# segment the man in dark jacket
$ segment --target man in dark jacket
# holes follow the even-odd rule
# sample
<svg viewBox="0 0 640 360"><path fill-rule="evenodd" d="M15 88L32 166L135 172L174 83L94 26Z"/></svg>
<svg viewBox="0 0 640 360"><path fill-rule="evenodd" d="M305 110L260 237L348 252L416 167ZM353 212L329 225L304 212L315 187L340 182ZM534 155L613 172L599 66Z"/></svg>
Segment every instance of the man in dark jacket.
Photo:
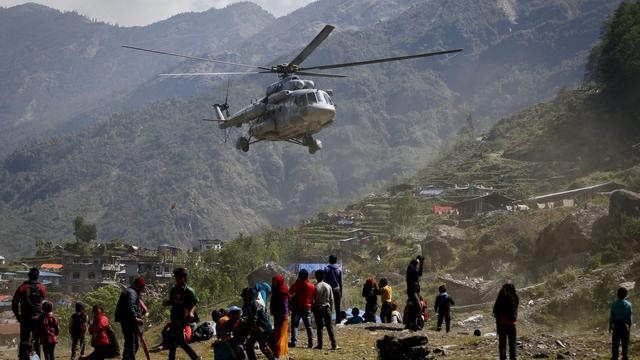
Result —
<svg viewBox="0 0 640 360"><path fill-rule="evenodd" d="M126 288L122 291L116 306L115 315L115 321L120 323L122 330L124 339L123 360L134 360L139 347L138 340L139 326L143 324L140 294L145 288L145 282L143 277L138 277L130 287Z"/></svg>
<svg viewBox="0 0 640 360"><path fill-rule="evenodd" d="M341 309L341 297L343 289L342 272L340 268L337 264L337 256L333 254L329 256L329 265L325 267L324 271L325 275L324 281L331 286L333 294L334 301L334 305L336 316L336 324L340 324L339 316Z"/></svg>
<svg viewBox="0 0 640 360"><path fill-rule="evenodd" d="M424 259L422 256L418 256L413 260L411 261L407 269L406 274L407 290L408 300L411 304L408 309L407 318L406 328L416 332L419 328L418 323L418 318L422 310L420 296L419 297L420 289L420 277L422 276Z"/></svg>
<svg viewBox="0 0 640 360"><path fill-rule="evenodd" d="M15 292L12 302L12 310L16 318L20 324L20 343L29 342L31 335L34 335L35 325L38 318L42 312L42 304L46 297L46 288L42 284L38 282L39 272L38 268L31 268L28 274L28 281L25 281ZM36 353L40 356L39 343L38 336L33 336L32 339Z"/></svg>

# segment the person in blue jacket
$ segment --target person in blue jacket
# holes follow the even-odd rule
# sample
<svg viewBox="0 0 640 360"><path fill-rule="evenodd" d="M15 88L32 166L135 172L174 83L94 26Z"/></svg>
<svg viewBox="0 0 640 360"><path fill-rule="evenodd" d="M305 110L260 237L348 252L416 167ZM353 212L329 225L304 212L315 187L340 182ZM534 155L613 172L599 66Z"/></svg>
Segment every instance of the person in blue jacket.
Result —
<svg viewBox="0 0 640 360"><path fill-rule="evenodd" d="M630 334L630 328L632 324L632 305L626 298L628 293L626 288L620 287L617 292L617 299L612 303L610 311L609 332L612 333L612 359L618 359L619 348L621 342L622 348L622 359L627 360Z"/></svg>

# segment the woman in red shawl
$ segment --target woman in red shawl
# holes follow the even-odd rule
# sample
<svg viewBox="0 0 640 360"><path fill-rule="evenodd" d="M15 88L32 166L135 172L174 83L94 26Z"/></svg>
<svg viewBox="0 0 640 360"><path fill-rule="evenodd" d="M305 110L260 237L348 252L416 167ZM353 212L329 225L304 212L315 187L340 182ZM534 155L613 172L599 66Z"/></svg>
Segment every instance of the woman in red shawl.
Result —
<svg viewBox="0 0 640 360"><path fill-rule="evenodd" d="M288 332L289 298L290 300L289 290L282 275L278 275L272 278L272 299L270 303L270 311L274 318L274 330L273 347L274 355L279 359L288 359Z"/></svg>

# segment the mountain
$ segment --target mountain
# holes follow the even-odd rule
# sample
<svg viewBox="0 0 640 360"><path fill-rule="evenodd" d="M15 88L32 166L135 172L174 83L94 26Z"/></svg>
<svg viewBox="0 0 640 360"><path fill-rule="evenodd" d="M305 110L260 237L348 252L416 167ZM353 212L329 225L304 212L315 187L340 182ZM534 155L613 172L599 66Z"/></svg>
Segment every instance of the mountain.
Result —
<svg viewBox="0 0 640 360"><path fill-rule="evenodd" d="M0 90L0 142L4 145L0 151L0 157L39 136L62 127L76 127L84 124L81 119L71 126L67 123L75 116L88 113L97 107L110 102L156 75L164 69L179 62L178 58L145 55L121 48L121 44L134 44L145 47L170 48L183 53L199 53L227 47L253 35L274 20L271 15L253 3L238 3L222 9L213 9L200 13L184 13L144 27L120 27L94 21L73 12L64 13L41 5L28 3L10 8L0 8L0 68L0 81L3 85Z"/></svg>
<svg viewBox="0 0 640 360"><path fill-rule="evenodd" d="M186 246L196 239L206 237L231 237L239 231L250 232L267 225L288 225L321 208L342 203L393 178L413 173L431 159L470 113L483 128L501 114L554 95L561 86L574 86L582 80L582 72L589 50L598 37L600 24L616 5L609 1L583 0L564 1L562 7L553 1L514 2L505 10L505 2L433 1L416 3L382 21L333 34L304 64L332 63L461 46L468 50L462 55L447 59L435 59L343 69L349 80L317 80L320 87L334 89L338 110L337 123L319 134L325 148L315 156L308 155L305 149L287 144L256 144L248 154L238 153L231 145L219 142L217 130L197 121L210 111L209 104L222 100L225 84L213 81L202 86L212 92L182 100L161 100L139 111L113 115L80 132L31 145L12 153L2 165L0 205L0 238L20 239L9 252L27 252L35 238L61 239L70 236L70 220L80 213L96 224L103 239L119 236L145 245L169 241ZM268 80L246 78L232 82L230 101L237 108L251 98L261 95ZM298 49L275 60L287 61ZM262 32L247 41L259 41Z"/></svg>

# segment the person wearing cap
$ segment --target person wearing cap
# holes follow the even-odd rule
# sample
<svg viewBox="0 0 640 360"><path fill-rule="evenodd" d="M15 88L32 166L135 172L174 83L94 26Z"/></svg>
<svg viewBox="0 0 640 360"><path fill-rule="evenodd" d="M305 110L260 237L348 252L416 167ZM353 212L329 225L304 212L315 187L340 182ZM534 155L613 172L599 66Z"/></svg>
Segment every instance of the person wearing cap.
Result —
<svg viewBox="0 0 640 360"><path fill-rule="evenodd" d="M42 304L46 297L46 288L42 284L38 282L39 272L38 268L31 268L28 273L28 281L25 281L16 291L12 300L12 310L16 318L20 324L20 343L33 341L34 348L38 356L40 356L40 346L38 337L34 333L36 323L42 312Z"/></svg>
<svg viewBox="0 0 640 360"><path fill-rule="evenodd" d="M134 280L133 284L121 292L115 311L115 321L121 324L124 341L123 360L134 360L139 347L138 338L139 329L143 322L142 318L143 314L140 295L144 290L146 286L143 277L139 277Z"/></svg>
<svg viewBox="0 0 640 360"><path fill-rule="evenodd" d="M190 359L195 360L200 358L186 341L184 330L185 326L193 322L197 322L198 318L195 311L198 299L193 288L187 286L188 275L186 269L182 268L177 268L173 271L175 284L169 291L169 298L163 302L164 305L171 306L170 313L171 329L171 341L169 345L169 351L168 360L175 360L176 351L179 346L186 352Z"/></svg>

